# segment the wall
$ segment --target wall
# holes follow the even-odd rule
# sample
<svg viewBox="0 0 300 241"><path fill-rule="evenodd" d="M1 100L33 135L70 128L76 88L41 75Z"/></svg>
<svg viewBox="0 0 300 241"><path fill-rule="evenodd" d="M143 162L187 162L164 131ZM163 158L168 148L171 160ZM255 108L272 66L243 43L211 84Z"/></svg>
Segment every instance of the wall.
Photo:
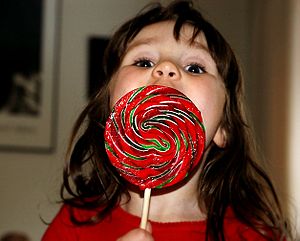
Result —
<svg viewBox="0 0 300 241"><path fill-rule="evenodd" d="M300 154L297 145L300 140L299 125L300 121L299 116L299 94L300 89L299 82L300 51L299 44L300 39L299 24L299 15L300 5L298 0L291 0L287 1L283 0L263 1L258 0L252 2L251 8L252 12L252 28L251 39L252 49L250 57L252 77L251 94L253 98L251 102L254 120L256 124L256 128L268 166L272 174L276 187L279 191L279 195L285 209L289 212L292 219L294 221L293 226L299 233L300 227L299 215L300 209L299 183L300 181L298 173L300 169L299 162Z"/></svg>
<svg viewBox="0 0 300 241"><path fill-rule="evenodd" d="M285 192L287 185L287 147L286 143L288 138L286 130L288 125L287 118L287 114L289 79L289 68L290 58L288 49L290 37L289 30L290 20L289 6L286 1L281 0L267 1L258 1L253 1L252 8L253 13L252 44L253 51L250 57L251 62L252 78L253 98L251 102L253 106L254 120L258 125L256 127L259 138L269 167L273 174L276 184L281 191L283 196L287 196ZM277 18L280 13L281 18Z"/></svg>
<svg viewBox="0 0 300 241"><path fill-rule="evenodd" d="M60 63L58 79L59 83L58 108L58 122L57 147L54 153L50 154L18 153L8 152L0 152L0 235L9 230L18 230L23 231L29 234L33 241L39 241L46 227L41 221L39 216L43 217L46 221L50 221L53 216L56 212L58 207L55 203L58 199L59 186L61 182L61 174L65 149L71 127L78 113L82 108L85 103L85 99L87 54L87 41L89 36L94 35L109 35L116 25L122 22L130 16L134 14L148 1L144 0L121 0L123 1L111 0L102 1L96 0L90 0L86 1L78 0L64 0L62 6L61 32L60 47L60 55L58 61Z"/></svg>
<svg viewBox="0 0 300 241"><path fill-rule="evenodd" d="M290 53L290 76L289 97L288 101L289 105L288 110L288 118L289 122L288 135L289 137L287 145L288 147L288 158L289 162L288 171L288 181L289 185L288 187L288 191L290 195L290 213L295 222L295 226L298 231L298 241L300 238L300 181L299 175L300 165L300 151L299 147L300 139L300 110L299 106L300 100L300 77L300 45L299 47L300 39L300 28L299 30L300 22L300 1L294 0L291 5L291 23L290 27L291 37L289 53Z"/></svg>
<svg viewBox="0 0 300 241"><path fill-rule="evenodd" d="M57 201L65 150L72 124L85 103L85 95L87 71L87 41L89 36L96 35L108 35L122 22L150 1L142 0L63 0L61 26L59 65L58 127L57 146L55 152L50 154L16 153L0 153L0 235L4 232L11 229L25 231L31 236L33 241L39 240L46 227L40 220L40 215L47 221L51 220L58 208ZM254 73L260 73L259 69L252 68L253 58L251 51L259 44L252 31L258 31L263 32L259 24L264 12L259 12L253 1L241 0L217 0L213 1L207 0L200 0L200 7L208 18L212 20L232 45L242 63L246 75L248 98L255 116L259 116L261 109L257 108L264 100L257 96L256 87L260 88L259 84L261 79ZM295 193L296 183L296 174L294 173L292 179L293 186L288 190ZM298 154L294 145L291 151L294 160ZM292 116L296 118L289 125L296 126L300 116ZM290 112L291 114L296 110L296 106L292 106ZM261 119L253 117L256 123L260 123ZM258 130L264 130L264 126L257 125ZM266 63L259 62L260 69ZM295 133L293 141L299 141ZM263 143L270 143L265 139L262 135ZM253 76L257 77L257 81L253 82ZM263 144L269 148L271 144ZM295 161L291 167L296 167ZM268 109L271 104L267 102ZM268 149L270 154L274 152ZM293 98L297 97L295 92ZM293 78L296 79L296 72ZM296 66L292 69L296 71ZM269 136L265 138L273 138Z"/></svg>

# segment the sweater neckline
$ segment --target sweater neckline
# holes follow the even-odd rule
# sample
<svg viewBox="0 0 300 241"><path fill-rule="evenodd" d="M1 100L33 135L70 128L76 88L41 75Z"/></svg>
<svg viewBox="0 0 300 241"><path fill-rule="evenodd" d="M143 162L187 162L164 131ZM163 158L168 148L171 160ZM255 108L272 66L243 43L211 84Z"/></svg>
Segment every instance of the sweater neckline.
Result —
<svg viewBox="0 0 300 241"><path fill-rule="evenodd" d="M196 227L199 228L199 226L206 226L206 220L192 221L184 221L166 222L161 222L149 220L151 223L153 227L153 225L158 226L166 226L164 227L170 226L174 227L179 226L181 227L186 225L187 226L191 227L191 225ZM126 211L121 207L119 206L117 206L114 211L117 216L125 216L127 220L133 223L139 223L141 218L142 217L137 216Z"/></svg>

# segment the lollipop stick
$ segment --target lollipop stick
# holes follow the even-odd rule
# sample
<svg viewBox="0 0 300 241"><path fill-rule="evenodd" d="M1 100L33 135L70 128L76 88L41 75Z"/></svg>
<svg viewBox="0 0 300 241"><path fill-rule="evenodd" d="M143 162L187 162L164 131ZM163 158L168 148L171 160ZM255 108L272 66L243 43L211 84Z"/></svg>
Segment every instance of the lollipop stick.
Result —
<svg viewBox="0 0 300 241"><path fill-rule="evenodd" d="M147 219L148 221L149 207L151 194L151 190L150 188L146 188L144 192L144 198L143 202L142 215L140 224L140 228L145 229L146 229Z"/></svg>

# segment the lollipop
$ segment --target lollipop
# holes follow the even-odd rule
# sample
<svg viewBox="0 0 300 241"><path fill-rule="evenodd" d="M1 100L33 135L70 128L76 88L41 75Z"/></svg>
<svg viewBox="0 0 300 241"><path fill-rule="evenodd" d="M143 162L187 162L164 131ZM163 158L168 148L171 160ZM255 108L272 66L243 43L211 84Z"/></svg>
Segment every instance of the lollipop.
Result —
<svg viewBox="0 0 300 241"><path fill-rule="evenodd" d="M116 104L113 109L111 114L106 123L105 134L105 143L108 156L112 164L122 176L129 182L138 186L141 190L168 187L182 181L196 167L200 160L205 146L205 132L202 118L200 112L190 99L180 92L172 88L163 86L153 85L136 89L123 96Z"/></svg>

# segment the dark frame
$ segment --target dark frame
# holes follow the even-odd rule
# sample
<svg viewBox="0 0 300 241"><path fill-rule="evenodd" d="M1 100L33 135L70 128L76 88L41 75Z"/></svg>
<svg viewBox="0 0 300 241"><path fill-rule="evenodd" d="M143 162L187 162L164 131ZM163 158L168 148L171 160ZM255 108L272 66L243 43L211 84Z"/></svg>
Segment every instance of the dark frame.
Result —
<svg viewBox="0 0 300 241"><path fill-rule="evenodd" d="M57 112L59 60L60 25L62 2L61 0L12 0L0 2L0 6L1 11L0 32L1 37L0 44L0 65L2 69L0 72L1 90L0 97L0 151L26 152L43 152L48 153L54 150L56 145L57 129Z"/></svg>
<svg viewBox="0 0 300 241"><path fill-rule="evenodd" d="M86 96L87 94L87 98L90 98L97 93L97 92L103 83L103 59L104 53L109 41L109 37L103 36L91 36L88 40L88 86Z"/></svg>

